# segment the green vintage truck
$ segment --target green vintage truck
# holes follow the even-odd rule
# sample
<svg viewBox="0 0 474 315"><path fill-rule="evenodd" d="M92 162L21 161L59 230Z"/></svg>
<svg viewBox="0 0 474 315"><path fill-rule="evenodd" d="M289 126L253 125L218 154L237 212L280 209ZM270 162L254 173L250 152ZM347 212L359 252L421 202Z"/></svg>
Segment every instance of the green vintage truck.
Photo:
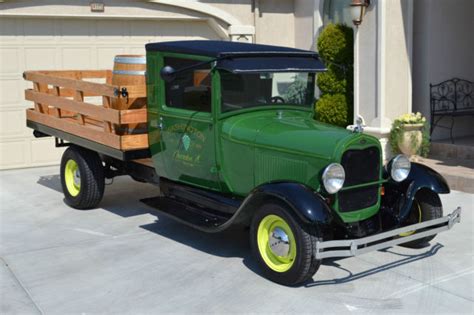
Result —
<svg viewBox="0 0 474 315"><path fill-rule="evenodd" d="M176 41L146 44L146 89L110 84L110 72L85 71L72 75L68 72L25 72L25 79L33 81L35 89L26 91L27 99L35 101L35 108L27 110L27 124L37 137L54 136L57 146L67 146L61 162L60 173L65 200L70 206L80 209L96 207L104 196L104 179L127 174L136 180L157 185L157 197L141 200L162 213L205 232L215 233L237 225L249 228L251 249L264 275L273 281L286 285L297 285L305 282L315 274L324 258L353 256L393 246L420 247L460 220L460 208L443 217L439 195L451 192L446 181L434 170L398 155L384 167L379 140L363 132L363 126L357 125L352 131L314 121L315 77L326 68L315 52L273 46L219 41ZM127 102L146 96L146 108L118 110L109 105L121 100ZM86 101L87 97L99 95L103 100L102 106L93 106ZM107 83L93 83L85 77L106 77ZM145 133L133 129L141 123L146 123Z"/></svg>

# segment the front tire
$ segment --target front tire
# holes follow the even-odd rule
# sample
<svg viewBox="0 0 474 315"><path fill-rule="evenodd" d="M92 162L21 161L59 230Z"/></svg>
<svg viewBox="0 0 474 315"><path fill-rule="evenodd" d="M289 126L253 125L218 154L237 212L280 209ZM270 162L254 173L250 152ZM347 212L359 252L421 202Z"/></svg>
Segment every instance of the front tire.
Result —
<svg viewBox="0 0 474 315"><path fill-rule="evenodd" d="M422 190L416 194L414 201L405 225L409 225L423 222L435 219L442 217L443 214L441 201L438 195L432 191ZM423 238L411 241L406 243L400 244L400 246L410 248L421 248L426 246L430 241L436 237L436 233L435 235L428 236ZM401 236L408 236L414 233L414 231L402 234Z"/></svg>
<svg viewBox="0 0 474 315"><path fill-rule="evenodd" d="M265 277L277 283L292 286L303 283L312 278L320 266L321 261L314 258L315 248L315 243L320 238L320 234L318 230L315 226L306 226L298 222L291 213L289 209L277 203L264 204L260 209L258 209L252 220L250 230L250 239L252 252Z"/></svg>
<svg viewBox="0 0 474 315"><path fill-rule="evenodd" d="M78 209L88 209L95 208L100 202L103 196L105 183L104 170L101 159L97 153L77 146L70 146L63 154L61 161L60 172L61 183L66 203L72 207Z"/></svg>

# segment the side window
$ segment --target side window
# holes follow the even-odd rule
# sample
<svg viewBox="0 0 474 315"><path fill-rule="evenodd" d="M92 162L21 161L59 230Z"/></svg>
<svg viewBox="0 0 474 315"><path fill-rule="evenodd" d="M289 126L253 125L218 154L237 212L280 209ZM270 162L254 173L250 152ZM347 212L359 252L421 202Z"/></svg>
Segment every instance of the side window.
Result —
<svg viewBox="0 0 474 315"><path fill-rule="evenodd" d="M211 112L211 83L210 64L206 64L193 69L179 73L174 81L165 83L165 92L166 106L174 108L186 109L192 111ZM191 66L199 63L202 61L187 59L166 57L164 60L164 64L172 67L177 70Z"/></svg>

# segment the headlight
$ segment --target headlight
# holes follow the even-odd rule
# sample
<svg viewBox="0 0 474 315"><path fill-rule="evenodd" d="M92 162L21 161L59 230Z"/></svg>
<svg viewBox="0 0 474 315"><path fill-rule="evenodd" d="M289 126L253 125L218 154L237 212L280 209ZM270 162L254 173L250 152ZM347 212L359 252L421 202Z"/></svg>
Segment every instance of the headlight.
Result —
<svg viewBox="0 0 474 315"><path fill-rule="evenodd" d="M390 172L392 179L396 181L396 182L400 182L406 179L408 176L410 172L411 167L411 163L407 157L403 155L398 155L394 158L393 158L390 164Z"/></svg>
<svg viewBox="0 0 474 315"><path fill-rule="evenodd" d="M344 169L340 164L336 163L332 163L326 167L324 171L322 176L323 182L325 188L328 193L333 194L339 191L343 186L345 179L345 173Z"/></svg>

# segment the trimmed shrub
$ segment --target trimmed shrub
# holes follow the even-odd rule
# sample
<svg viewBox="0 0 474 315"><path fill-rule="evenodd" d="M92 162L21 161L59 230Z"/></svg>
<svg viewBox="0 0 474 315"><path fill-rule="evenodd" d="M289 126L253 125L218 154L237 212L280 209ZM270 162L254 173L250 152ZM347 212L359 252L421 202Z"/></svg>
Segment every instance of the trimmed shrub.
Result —
<svg viewBox="0 0 474 315"><path fill-rule="evenodd" d="M343 24L328 24L319 37L317 43L320 56L324 61L332 63L351 65L353 64L353 45L354 41L353 36L353 29Z"/></svg>
<svg viewBox="0 0 474 315"><path fill-rule="evenodd" d="M347 100L344 94L326 94L321 97L318 101L316 109L316 119L320 121L335 125L337 126L344 127L347 125L348 117L348 107Z"/></svg>
<svg viewBox="0 0 474 315"><path fill-rule="evenodd" d="M342 78L332 71L328 71L323 73L318 74L317 79L317 84L322 94L342 94L346 93L347 85L347 81L343 76Z"/></svg>
<svg viewBox="0 0 474 315"><path fill-rule="evenodd" d="M319 55L326 64L328 72L318 74L317 80L317 84L321 92L321 97L316 104L316 119L320 121L344 127L352 123L353 119L353 31L350 27L340 24L329 24L322 32L318 40L318 45Z"/></svg>

